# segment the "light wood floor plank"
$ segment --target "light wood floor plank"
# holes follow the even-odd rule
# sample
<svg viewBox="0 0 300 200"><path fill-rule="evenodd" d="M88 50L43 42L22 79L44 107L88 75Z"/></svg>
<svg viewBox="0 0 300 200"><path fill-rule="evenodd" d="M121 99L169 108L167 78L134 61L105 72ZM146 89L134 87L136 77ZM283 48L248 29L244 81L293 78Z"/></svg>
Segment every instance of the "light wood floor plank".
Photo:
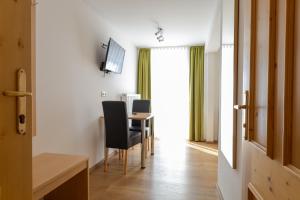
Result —
<svg viewBox="0 0 300 200"><path fill-rule="evenodd" d="M140 170L140 150L138 146L128 151L128 168L126 177L123 173L123 166L117 155L109 160L109 171L106 173L103 172L103 166L96 168L92 173L90 179L90 200L132 200L132 199L147 200L217 200L218 196L216 188L217 176L217 156L198 149L192 148L184 144L180 145L173 145L166 143L156 141L156 151L154 156L148 156L146 163L146 169Z"/></svg>

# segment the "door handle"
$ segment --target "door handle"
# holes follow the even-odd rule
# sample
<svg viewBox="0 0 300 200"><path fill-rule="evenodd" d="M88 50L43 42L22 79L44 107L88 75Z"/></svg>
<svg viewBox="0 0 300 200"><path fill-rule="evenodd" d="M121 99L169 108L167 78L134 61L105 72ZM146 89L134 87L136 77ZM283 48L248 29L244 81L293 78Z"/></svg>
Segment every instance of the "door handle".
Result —
<svg viewBox="0 0 300 200"><path fill-rule="evenodd" d="M18 134L23 135L27 134L26 133L26 97L31 96L32 96L32 93L30 92L26 92L26 73L24 69L19 69L17 72L17 91L9 91L9 90L2 92L2 95L8 97L17 97L17 114L16 118L17 122L17 128Z"/></svg>
<svg viewBox="0 0 300 200"><path fill-rule="evenodd" d="M245 110L245 122L243 124L243 128L245 128L245 134L244 139L247 140L249 139L249 135L248 135L249 133L248 120L249 102L249 92L247 91L245 91L245 104L239 105L234 105L234 109L237 110Z"/></svg>
<svg viewBox="0 0 300 200"><path fill-rule="evenodd" d="M249 107L246 105L234 105L234 109L239 110L246 109Z"/></svg>
<svg viewBox="0 0 300 200"><path fill-rule="evenodd" d="M32 93L31 92L15 91L5 91L1 94L3 94L3 96L12 97L21 97L32 96Z"/></svg>

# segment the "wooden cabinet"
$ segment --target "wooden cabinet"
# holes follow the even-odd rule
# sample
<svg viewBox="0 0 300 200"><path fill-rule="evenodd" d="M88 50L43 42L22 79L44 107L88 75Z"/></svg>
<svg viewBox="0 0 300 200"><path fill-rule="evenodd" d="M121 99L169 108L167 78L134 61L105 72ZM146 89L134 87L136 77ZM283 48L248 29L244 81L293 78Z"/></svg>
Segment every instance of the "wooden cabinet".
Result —
<svg viewBox="0 0 300 200"><path fill-rule="evenodd" d="M46 200L64 200L68 199L77 200L88 200L88 175L89 177L88 168L88 161L87 157L81 156L68 155L54 154L44 153L33 158L33 200L38 200L42 198Z"/></svg>

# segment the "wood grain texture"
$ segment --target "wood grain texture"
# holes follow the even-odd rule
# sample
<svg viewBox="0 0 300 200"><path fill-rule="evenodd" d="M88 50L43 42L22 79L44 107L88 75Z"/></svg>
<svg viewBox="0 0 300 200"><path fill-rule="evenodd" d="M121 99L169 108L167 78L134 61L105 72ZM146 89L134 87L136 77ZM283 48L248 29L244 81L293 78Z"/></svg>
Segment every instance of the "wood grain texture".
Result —
<svg viewBox="0 0 300 200"><path fill-rule="evenodd" d="M130 115L129 114L128 119L137 120L147 120L153 118L153 115L150 113L137 113L135 114Z"/></svg>
<svg viewBox="0 0 300 200"><path fill-rule="evenodd" d="M285 16L286 16L285 27L286 32L285 37L285 55L284 76L284 131L284 135L283 162L285 166L291 163L292 149L292 145L291 141L292 137L293 115L292 117L293 109L293 80L294 56L294 42L295 36L294 38L295 8L295 0L287 0L285 4L286 5Z"/></svg>
<svg viewBox="0 0 300 200"><path fill-rule="evenodd" d="M17 72L20 67L26 69L27 79L26 91L31 91L33 86L31 82L31 64L32 60L31 53L32 46L31 39L31 0L16 1L8 0L1 0L0 3L0 112L0 187L0 199L7 200L32 200L32 189L31 185L32 179L31 167L32 163L32 137L31 139L32 129L31 125L32 119L32 103L31 98L27 98L27 104L26 108L27 112L27 128L26 135L19 135L17 132L17 101L15 97L4 97L1 93L5 90L17 91Z"/></svg>
<svg viewBox="0 0 300 200"><path fill-rule="evenodd" d="M268 156L272 159L273 159L274 155L274 109L275 87L275 78L276 56L276 46L277 48L276 41L276 7L277 5L275 0L271 0L269 3L270 10L269 17L269 44L268 49L269 53L268 68L268 74L267 78L268 84L267 82L268 87L267 98L267 148L266 152Z"/></svg>
<svg viewBox="0 0 300 200"><path fill-rule="evenodd" d="M254 79L255 82L254 93L255 91L254 100L255 105L254 110L254 140L262 146L267 147L267 108L268 104L267 100L268 82L268 76L269 44L269 29L266 27L269 27L270 8L270 4L269 0L256 0L256 15L255 20L256 30L255 34L256 34L255 46L255 55L254 66L255 70Z"/></svg>
<svg viewBox="0 0 300 200"><path fill-rule="evenodd" d="M248 200L263 200L263 199L255 187L252 183L249 183L248 186L248 190L249 196Z"/></svg>
<svg viewBox="0 0 300 200"><path fill-rule="evenodd" d="M233 98L233 103L234 105L238 104L238 87L239 89L238 82L238 75L239 73L238 68L238 64L239 60L238 56L239 48L238 50L239 34L239 0L234 0L234 59L233 57L234 61L233 60L234 66L234 76L233 74L234 79ZM233 110L233 147L232 152L233 150L233 155L232 168L236 170L237 164L237 118L237 114L236 110Z"/></svg>
<svg viewBox="0 0 300 200"><path fill-rule="evenodd" d="M112 158L109 173L103 173L103 165L95 170L90 177L90 200L96 200L100 199L105 200L117 199L128 200L136 199L145 200L158 200L165 199L180 200L193 199L214 200L218 199L218 195L216 187L217 175L217 156L187 147L184 144L180 145L176 145L168 143L162 143L156 140L156 151L154 156L149 157L146 161L146 169L140 170L140 149L139 145L128 151L128 169L126 177L123 174L123 162L118 160L118 154Z"/></svg>
<svg viewBox="0 0 300 200"><path fill-rule="evenodd" d="M287 199L292 200L296 200L300 199L300 179L297 173L298 170L289 165L283 166L282 162L283 154L283 146L287 145L283 141L284 125L287 120L283 120L285 116L285 111L284 107L286 104L284 92L286 87L284 73L286 69L287 59L290 55L285 52L290 52L291 48L287 42L290 40L290 44L295 43L294 39L286 35L291 31L287 29L287 18L294 16L288 11L288 7L293 8L293 6L289 5L292 1L288 0L277 0L271 2L276 4L275 8L276 16L276 39L272 45L275 49L274 64L275 62L274 71L274 128L273 159L269 158L263 148L253 142L253 141L244 143L245 150L242 154L247 165L243 178L248 185L250 183L256 191L254 192L248 191L248 199L254 199L277 200ZM253 4L253 0L247 0L246 7L245 6L246 13L244 17L245 27L245 52L250 52L252 47L250 42L253 37L247 34L247 30L253 32L251 22L251 15L247 14L251 12L251 7L248 5ZM251 77L251 54L245 54L244 61L244 81L245 89L248 89L248 85L250 85L252 80ZM270 64L271 57L265 59L268 59ZM267 131L262 132L267 135ZM264 82L260 82L260 84L265 84ZM296 143L299 147L299 142ZM270 27L264 27L267 29ZM271 44L269 44L270 49Z"/></svg>
<svg viewBox="0 0 300 200"><path fill-rule="evenodd" d="M146 120L150 119L154 117L151 113L138 113L134 114L128 115L128 119L135 120ZM100 119L103 119L104 117L105 116L100 116Z"/></svg>
<svg viewBox="0 0 300 200"><path fill-rule="evenodd" d="M251 27L250 62L250 85L249 116L249 139L260 148L265 151L270 158L273 158L274 140L274 101L275 73L276 61L275 63L276 43L276 1L265 0L259 1L255 0L251 2Z"/></svg>
<svg viewBox="0 0 300 200"><path fill-rule="evenodd" d="M286 25L286 19L285 15L286 11L286 0L276 0L276 31L276 53L275 60L276 58L274 86L275 84L274 93L274 140L273 157L274 159L282 161L283 157L282 150L283 143L284 125L284 101L285 103L284 96L284 85L280 83L282 83L284 79L284 68L286 60L285 54L286 46L285 38L286 36L285 31L282 31Z"/></svg>
<svg viewBox="0 0 300 200"><path fill-rule="evenodd" d="M255 52L256 46L256 15L256 0L252 0L254 1L250 1L250 7L247 8L251 11L248 13L249 23L250 21L250 26L248 31L250 32L248 44L248 48L250 49L249 54L250 52L248 59L246 56L246 63L249 62L249 65L244 67L249 71L245 71L246 75L244 79L245 85L246 83L249 88L249 123L248 129L249 137L249 141L253 141L255 137L255 133L254 135L255 129L254 130L255 122L254 118L255 114L255 74L256 66L255 68L256 62L255 63L256 57L256 50ZM245 81L247 77L248 81ZM246 29L248 28L246 25Z"/></svg>
<svg viewBox="0 0 300 200"><path fill-rule="evenodd" d="M32 102L32 107L31 111L32 115L31 127L32 131L32 136L35 136L36 134L36 123L37 125L36 118L36 7L37 5L36 0L30 0L32 1L31 6L31 66L31 86L32 98L31 96Z"/></svg>
<svg viewBox="0 0 300 200"><path fill-rule="evenodd" d="M291 155L291 164L295 166L296 168L300 169L300 125L299 121L300 117L300 4L299 0L295 1L294 8L295 19L294 22L294 52L293 57L294 61L293 70L293 87L292 110L292 135L291 139L292 141L291 146L292 144Z"/></svg>
<svg viewBox="0 0 300 200"><path fill-rule="evenodd" d="M86 168L80 172L70 179L52 191L44 197L44 200L88 200L89 198L89 188L87 183L89 182L88 169Z"/></svg>
<svg viewBox="0 0 300 200"><path fill-rule="evenodd" d="M299 54L300 46L300 21L299 19L300 5L299 1L291 0L286 2L286 36L285 40L286 44L285 55L286 58L285 63L285 68L284 75L285 79L284 96L284 138L283 159L283 163L298 176L300 176L299 170L300 168L300 156L299 158L300 148L299 144L300 142L300 123L299 125L300 109L299 103L300 97L300 52Z"/></svg>
<svg viewBox="0 0 300 200"><path fill-rule="evenodd" d="M33 199L37 200L41 198L50 193L60 186L74 177L79 173L85 171L87 172L83 172L88 178L88 159L84 156L74 156L70 155L54 154L45 153L37 156L33 158L33 184L32 188L33 194ZM82 193L87 193L88 182L84 177L84 180L75 180L75 182L80 182ZM66 190L65 193L73 193L72 190ZM70 187L65 185L66 189ZM62 192L55 192L57 194ZM60 191L61 189L57 190Z"/></svg>
<svg viewBox="0 0 300 200"><path fill-rule="evenodd" d="M300 198L300 190L299 192L300 184L300 179L288 170L282 166L280 162L273 160L269 159L269 158L260 152L262 151L256 148L251 148L251 182L261 196L266 200L280 200L284 199L297 200Z"/></svg>

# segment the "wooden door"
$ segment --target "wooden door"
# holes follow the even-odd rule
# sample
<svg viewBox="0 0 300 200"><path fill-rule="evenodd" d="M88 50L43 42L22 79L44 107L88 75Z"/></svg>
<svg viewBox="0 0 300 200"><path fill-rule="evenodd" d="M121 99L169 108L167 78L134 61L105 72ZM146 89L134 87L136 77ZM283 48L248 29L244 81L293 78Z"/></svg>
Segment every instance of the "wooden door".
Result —
<svg viewBox="0 0 300 200"><path fill-rule="evenodd" d="M246 0L244 11L244 54L243 89L249 91L248 120L246 130L248 140L244 142L245 148L243 155L247 164L244 173L248 199L285 200L300 200L300 125L299 121L300 117L300 26L300 0Z"/></svg>
<svg viewBox="0 0 300 200"><path fill-rule="evenodd" d="M32 98L30 97L17 97L22 93L6 92L4 91L17 91L18 88L24 92L32 91L32 77L33 59L32 52L34 48L32 48L32 39L31 12L32 4L31 0L1 0L0 3L0 200L28 200L32 199L32 112ZM24 82L26 76L27 84L19 84ZM18 75L23 81L19 82ZM22 116L17 115L23 112ZM25 94L30 95L30 92ZM24 70L18 71L22 68Z"/></svg>

